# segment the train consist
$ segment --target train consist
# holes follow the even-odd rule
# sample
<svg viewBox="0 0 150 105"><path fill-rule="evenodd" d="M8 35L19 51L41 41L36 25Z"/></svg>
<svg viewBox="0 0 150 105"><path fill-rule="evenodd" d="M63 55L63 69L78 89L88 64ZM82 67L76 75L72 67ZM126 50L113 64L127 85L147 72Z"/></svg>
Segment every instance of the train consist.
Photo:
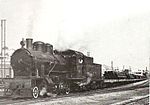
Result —
<svg viewBox="0 0 150 105"><path fill-rule="evenodd" d="M76 51L68 49L69 50L63 51L53 50L53 46L51 44L40 42L42 41L37 41L33 43L33 39L26 39L26 43L23 41L20 42L21 46L22 47L18 49L12 54L11 59L11 65L14 71L14 76L15 78L9 81L9 84L7 88L7 92L6 93L10 95L17 95L25 97L29 97L32 96L33 98L37 98L40 96L45 96L45 95L49 96L52 94L69 94L70 91L83 90L88 90L93 89L102 88L104 84L104 79L115 79L116 74L110 72L106 72L103 78L102 75L102 65L100 64L93 63L93 58L85 55L83 53ZM127 79L132 79L130 75ZM25 47L26 44L26 49ZM119 79L121 78L116 78Z"/></svg>

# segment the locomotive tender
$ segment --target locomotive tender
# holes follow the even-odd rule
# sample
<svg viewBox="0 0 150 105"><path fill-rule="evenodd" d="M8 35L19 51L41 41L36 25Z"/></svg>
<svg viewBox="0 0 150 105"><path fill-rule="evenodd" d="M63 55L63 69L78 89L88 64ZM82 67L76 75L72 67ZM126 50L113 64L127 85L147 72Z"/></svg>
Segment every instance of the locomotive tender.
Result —
<svg viewBox="0 0 150 105"><path fill-rule="evenodd" d="M20 42L21 46L22 47L18 49L12 54L11 59L11 65L14 71L14 76L15 78L11 80L9 87L9 91L11 92L11 95L17 95L25 97L28 97L33 96L33 98L37 98L40 96L55 94L66 93L64 94L69 94L70 91L88 89L94 89L102 87L103 82L102 75L102 69L101 64L97 64L93 63L93 58L88 56L85 56L83 53L69 49L65 51L61 51L53 50L53 46L50 44L39 41L37 41L33 43L33 39L29 38L27 40L26 38L26 43L23 41ZM26 44L26 48L24 48L24 47Z"/></svg>

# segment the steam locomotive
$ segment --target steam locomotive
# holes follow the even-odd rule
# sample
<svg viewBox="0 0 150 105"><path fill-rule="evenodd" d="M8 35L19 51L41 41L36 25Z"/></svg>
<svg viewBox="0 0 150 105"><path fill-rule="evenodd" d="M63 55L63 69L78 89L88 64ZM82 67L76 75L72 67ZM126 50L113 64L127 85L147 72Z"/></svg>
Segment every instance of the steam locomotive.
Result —
<svg viewBox="0 0 150 105"><path fill-rule="evenodd" d="M142 80L141 77L137 77L133 74L129 74L128 70L121 72L109 71L105 71L104 75L102 77L102 65L100 64L93 63L93 58L85 55L83 53L73 50L69 49L64 51L53 50L53 45L39 41L33 42L33 39L29 38L27 38L25 42L23 39L20 43L22 47L18 49L12 54L11 59L11 65L13 69L14 73L14 78L9 80L5 80L6 84L5 89L5 93L6 95L24 97L30 97L37 98L40 96L53 96L57 94L68 94L72 91L79 91L95 89L100 88L110 87L123 84L130 83Z"/></svg>
<svg viewBox="0 0 150 105"><path fill-rule="evenodd" d="M53 50L53 46L50 44L39 41L37 41L33 43L33 39L29 38L25 40L27 41L22 41L20 42L21 46L22 47L18 49L12 54L11 59L11 65L14 71L14 79L12 79L9 85L9 89L10 93L14 95L18 95L26 97L31 96L34 98L38 98L40 96L55 94L69 94L70 91L82 90L87 89L94 89L102 87L103 82L102 75L102 65L100 64L93 63L93 58L85 55L83 53L69 49L65 51L63 51Z"/></svg>

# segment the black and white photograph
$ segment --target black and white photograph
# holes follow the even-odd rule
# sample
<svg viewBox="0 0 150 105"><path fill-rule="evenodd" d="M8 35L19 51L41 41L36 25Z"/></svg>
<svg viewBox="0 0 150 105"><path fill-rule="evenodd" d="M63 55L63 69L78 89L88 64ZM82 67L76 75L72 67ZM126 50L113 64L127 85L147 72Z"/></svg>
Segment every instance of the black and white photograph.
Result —
<svg viewBox="0 0 150 105"><path fill-rule="evenodd" d="M150 101L149 94L150 90L149 86L150 76L150 0L0 0L0 105L149 105Z"/></svg>

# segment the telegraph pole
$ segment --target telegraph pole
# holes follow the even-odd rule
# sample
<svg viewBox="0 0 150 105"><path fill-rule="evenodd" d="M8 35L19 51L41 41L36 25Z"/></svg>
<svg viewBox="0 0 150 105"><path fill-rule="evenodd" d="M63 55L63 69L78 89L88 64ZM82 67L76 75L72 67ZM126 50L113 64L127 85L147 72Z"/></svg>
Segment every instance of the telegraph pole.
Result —
<svg viewBox="0 0 150 105"><path fill-rule="evenodd" d="M2 20L1 21L1 78L4 78L5 76L5 67L6 69L5 65L5 61L6 57L5 58L6 52L6 20L4 19Z"/></svg>
<svg viewBox="0 0 150 105"><path fill-rule="evenodd" d="M3 47L3 20L1 20L1 78L3 78L3 49L2 51Z"/></svg>
<svg viewBox="0 0 150 105"><path fill-rule="evenodd" d="M3 47L4 51L4 79L6 75L6 20L4 20L4 49Z"/></svg>
<svg viewBox="0 0 150 105"><path fill-rule="evenodd" d="M148 76L150 73L150 56L149 59L149 65Z"/></svg>
<svg viewBox="0 0 150 105"><path fill-rule="evenodd" d="M114 70L113 65L113 61L111 61L111 69Z"/></svg>

